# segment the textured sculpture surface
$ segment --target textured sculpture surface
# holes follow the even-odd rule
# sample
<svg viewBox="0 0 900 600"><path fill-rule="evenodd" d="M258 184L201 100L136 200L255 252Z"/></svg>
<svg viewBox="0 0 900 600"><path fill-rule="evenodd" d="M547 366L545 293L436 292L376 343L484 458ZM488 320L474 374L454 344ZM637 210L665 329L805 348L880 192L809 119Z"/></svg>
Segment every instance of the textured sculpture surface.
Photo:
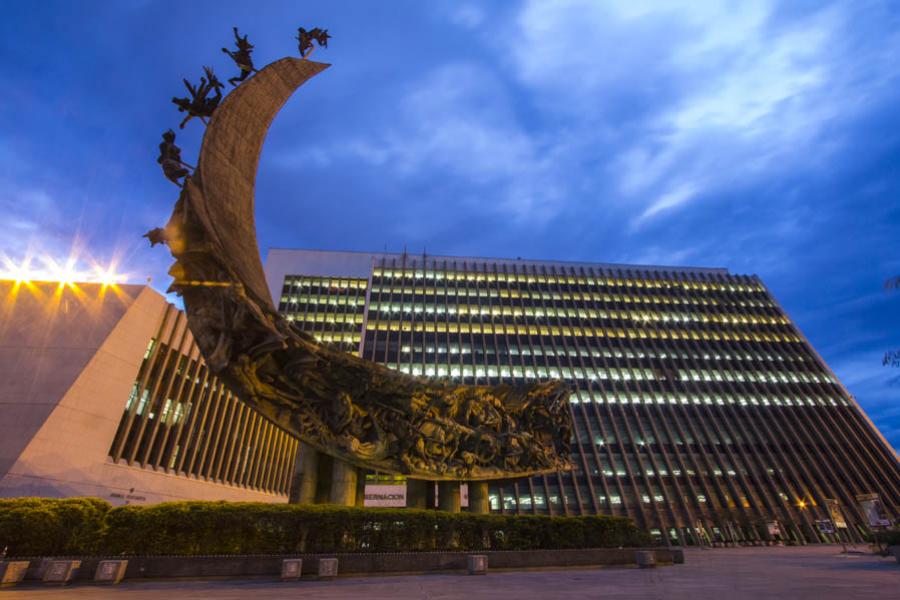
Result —
<svg viewBox="0 0 900 600"><path fill-rule="evenodd" d="M405 375L340 351L321 346L277 313L270 297L257 248L253 210L253 194L257 164L268 126L294 90L330 65L287 57L268 65L229 94L213 114L204 138L196 170L185 181L178 204L162 236L177 260L169 273L175 278L171 288L183 295L190 327L210 368L228 382L244 401L316 449L361 467L426 479L473 480L523 476L568 469L572 426L566 386L556 381L525 387L495 386L466 386Z"/></svg>

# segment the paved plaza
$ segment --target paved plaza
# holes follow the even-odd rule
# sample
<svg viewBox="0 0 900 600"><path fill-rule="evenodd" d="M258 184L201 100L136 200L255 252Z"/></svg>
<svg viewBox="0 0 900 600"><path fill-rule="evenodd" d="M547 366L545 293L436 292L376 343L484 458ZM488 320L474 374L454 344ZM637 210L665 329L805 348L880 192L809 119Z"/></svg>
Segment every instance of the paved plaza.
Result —
<svg viewBox="0 0 900 600"><path fill-rule="evenodd" d="M639 598L721 600L784 598L795 600L900 599L900 566L894 559L868 555L842 555L838 546L809 546L778 548L742 548L686 551L686 564L645 570L630 568L599 568L493 572L486 576L428 575L341 578L328 582L310 581L283 583L267 579L125 583L115 587L80 585L64 589L29 586L0 593L0 599L17 598L36 600L47 598L120 599L131 598L142 599L163 598L167 600L212 598L265 600L282 598L392 600L403 599L440 600L457 598L503 600L590 598Z"/></svg>

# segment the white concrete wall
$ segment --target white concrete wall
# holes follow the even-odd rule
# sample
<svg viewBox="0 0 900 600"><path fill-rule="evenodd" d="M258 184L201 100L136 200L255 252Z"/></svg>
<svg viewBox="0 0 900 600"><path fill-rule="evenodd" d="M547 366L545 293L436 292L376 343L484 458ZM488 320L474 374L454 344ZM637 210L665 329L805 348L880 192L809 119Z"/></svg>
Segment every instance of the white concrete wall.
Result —
<svg viewBox="0 0 900 600"><path fill-rule="evenodd" d="M3 357L10 360L19 353L22 357L4 368L0 399L0 433L16 437L16 443L3 443L4 448L22 447L0 482L0 496L95 496L116 504L145 503L185 499L285 502L287 497L111 462L109 449L150 339L156 335L167 303L161 295L146 286L131 286L119 301L91 302L91 294L97 291L89 286L81 286L87 301L69 305L69 313L47 320L47 324L28 334L17 324L18 334L1 337ZM24 420L32 427L20 427Z"/></svg>
<svg viewBox="0 0 900 600"><path fill-rule="evenodd" d="M75 289L59 287L56 283L24 284L5 281L0 283L3 301L0 305L0 476L7 472L32 438L36 435L60 400L67 392L139 294L142 286L122 286L121 294L77 293Z"/></svg>

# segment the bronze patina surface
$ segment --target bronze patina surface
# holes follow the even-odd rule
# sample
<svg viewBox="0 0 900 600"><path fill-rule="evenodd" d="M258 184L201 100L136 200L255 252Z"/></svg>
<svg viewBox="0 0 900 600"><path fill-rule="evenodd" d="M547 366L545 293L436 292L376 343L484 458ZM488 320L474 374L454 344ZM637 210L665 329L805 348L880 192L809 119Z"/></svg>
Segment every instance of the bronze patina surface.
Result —
<svg viewBox="0 0 900 600"><path fill-rule="evenodd" d="M182 294L191 329L210 368L231 385L241 398L274 422L320 451L361 467L433 480L475 480L525 476L570 469L569 455L572 426L566 385L553 381L525 387L457 385L448 381L411 377L348 354L319 345L278 313L268 291L257 246L254 218L254 187L258 161L269 125L291 94L311 77L325 70L329 65L296 58L283 58L255 73L224 98L211 117L203 141L197 168L187 177L173 214L160 238L167 242L176 260L170 272L175 279L171 288Z"/></svg>

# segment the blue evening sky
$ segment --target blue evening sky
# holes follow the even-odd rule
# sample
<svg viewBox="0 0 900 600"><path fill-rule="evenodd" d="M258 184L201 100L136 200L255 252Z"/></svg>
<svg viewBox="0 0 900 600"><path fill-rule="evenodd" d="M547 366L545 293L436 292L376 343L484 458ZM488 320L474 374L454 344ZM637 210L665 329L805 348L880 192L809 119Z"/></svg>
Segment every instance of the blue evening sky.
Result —
<svg viewBox="0 0 900 600"><path fill-rule="evenodd" d="M259 168L257 216L261 246L400 251L590 261L726 267L735 273L758 273L895 447L900 447L900 370L880 365L885 350L900 349L900 292L887 292L882 283L900 270L900 4L886 1L684 2L614 1L481 2L455 1L129 1L7 2L0 24L0 213L3 217L0 254L17 262L30 253L64 259L74 246L83 262L116 260L134 283L152 276L154 287L166 289L169 258L164 248L151 250L140 234L165 222L178 193L155 163L160 133L181 120L169 98L183 93L181 78L199 79L202 65L212 65L224 79L235 71L218 48L232 45L232 24L250 35L258 65L297 51L293 38L299 25L328 27L333 45L312 57L335 65L294 96L274 124ZM178 136L188 161L195 156L203 126L195 120Z"/></svg>

